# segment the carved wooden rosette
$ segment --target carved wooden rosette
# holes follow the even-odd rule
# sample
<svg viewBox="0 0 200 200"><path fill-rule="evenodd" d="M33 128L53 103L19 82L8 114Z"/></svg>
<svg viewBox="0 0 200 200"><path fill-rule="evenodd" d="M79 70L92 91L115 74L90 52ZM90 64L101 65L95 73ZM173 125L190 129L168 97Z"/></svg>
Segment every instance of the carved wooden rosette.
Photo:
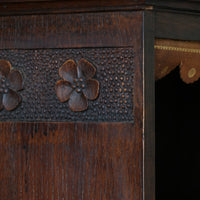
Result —
<svg viewBox="0 0 200 200"><path fill-rule="evenodd" d="M11 111L13 110L19 105L21 101L21 96L16 92L23 89L23 82L21 73L17 70L15 69L11 69L11 65L9 61L5 60L0 60L0 112L4 107L7 111Z"/></svg>
<svg viewBox="0 0 200 200"><path fill-rule="evenodd" d="M200 78L200 62L199 64L200 56L200 43L198 42L177 41L173 40L160 39L156 39L155 44L155 76L156 80L161 78L165 76L178 66L180 67L180 75L182 79L185 83L192 83L196 81Z"/></svg>
<svg viewBox="0 0 200 200"><path fill-rule="evenodd" d="M56 84L56 94L58 98L61 102L64 102L69 100L69 108L73 111L83 111L87 109L88 107L88 99L91 100L95 100L97 97L99 93L99 82L93 78L96 72L96 68L89 62L83 58L79 60L78 64L77 66L74 60L68 60L61 66L59 70L59 73L60 77L64 80L59 80Z"/></svg>

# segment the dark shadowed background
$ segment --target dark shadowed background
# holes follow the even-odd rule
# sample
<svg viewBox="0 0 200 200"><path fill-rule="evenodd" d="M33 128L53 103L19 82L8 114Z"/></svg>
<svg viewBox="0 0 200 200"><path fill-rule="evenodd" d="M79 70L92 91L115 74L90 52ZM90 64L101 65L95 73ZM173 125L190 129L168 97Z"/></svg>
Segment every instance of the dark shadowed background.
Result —
<svg viewBox="0 0 200 200"><path fill-rule="evenodd" d="M200 156L200 80L192 84L185 84L180 78L178 66L174 71L164 78L156 82L156 190L157 200L165 200L174 199L191 200L200 198Z"/></svg>

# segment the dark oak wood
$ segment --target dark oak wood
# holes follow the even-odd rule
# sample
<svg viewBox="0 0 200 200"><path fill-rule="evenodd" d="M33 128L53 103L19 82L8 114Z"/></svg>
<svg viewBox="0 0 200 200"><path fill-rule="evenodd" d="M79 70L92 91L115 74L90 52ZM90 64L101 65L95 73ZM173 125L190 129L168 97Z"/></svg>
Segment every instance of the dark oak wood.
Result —
<svg viewBox="0 0 200 200"><path fill-rule="evenodd" d="M144 148L143 146L144 160L143 166L144 170L143 172L144 182L144 200L155 200L155 90L154 65L155 61L154 60L155 57L154 52L154 47L155 25L155 17L154 13L150 12L144 12L144 31L143 47L144 53L143 51L144 61L143 66L144 74L143 79L144 85L144 89L143 93L144 97L144 125L143 123L144 129Z"/></svg>
<svg viewBox="0 0 200 200"><path fill-rule="evenodd" d="M31 14L37 14L42 13L40 14L59 13L68 13L93 12L102 11L104 11L102 12L114 10L112 11L123 10L138 10L151 9L151 5L145 5L143 0L138 1L134 0L121 1L117 0L100 0L102 1L84 0L85 1L79 0L72 1L66 0L68 1L48 1L38 2L34 1L26 2L15 2L17 3L2 2L2 4L0 0L0 15L7 15L26 14L30 15Z"/></svg>
<svg viewBox="0 0 200 200"><path fill-rule="evenodd" d="M87 5L92 4L101 5L105 4L103 5L119 4L127 5L138 4L146 2L146 0L128 0L125 2L120 2L120 0L112 1L114 0L102 0L98 2L96 1L97 2L90 0L86 0L82 1L82 2L82 4ZM0 0L0 3L9 3L7 2L12 3L17 2L17 3L21 2L25 3L34 2L40 2L38 3L46 1L51 2L56 2L71 3L66 1L69 1L67 0ZM81 1L79 0L74 0L75 3L77 3L81 2Z"/></svg>
<svg viewBox="0 0 200 200"><path fill-rule="evenodd" d="M96 1L96 2L92 0L86 0L82 1L82 3L82 4L87 5L92 4L101 5L105 4L103 5L111 5L112 3L115 4L120 4L127 5L143 3L146 1L144 0L128 0L125 2L121 2L118 0L115 1L111 0L106 0ZM12 3L17 2L17 3L21 2L25 3L32 2L42 2L46 1L51 2L62 2L71 3L67 0L0 0L0 4L1 2L5 3L9 3L7 2ZM78 4L79 3L81 2L80 0L74 0L74 2Z"/></svg>
<svg viewBox="0 0 200 200"><path fill-rule="evenodd" d="M102 199L117 200L127 199L142 200L142 135L132 123L35 123L11 123L0 123L0 151L2 156L0 158L0 196L2 200L7 199L13 200L18 199L26 200L29 199L39 200L46 199L94 199L98 200Z"/></svg>
<svg viewBox="0 0 200 200"><path fill-rule="evenodd" d="M184 12L188 12L188 11L194 14L194 13L198 13L200 11L200 7L199 0L193 1L195 0L181 0L181 2L178 0L167 1L165 0L156 0L155 2L151 2L151 5L153 5L155 9L161 10L163 11L170 10L176 12L180 12L180 11Z"/></svg>
<svg viewBox="0 0 200 200"><path fill-rule="evenodd" d="M22 3L33 2L42 2L49 1L47 2L55 1L57 0L0 0L0 3L19 3L24 2Z"/></svg>
<svg viewBox="0 0 200 200"><path fill-rule="evenodd" d="M9 16L0 18L0 49L22 49L45 48L69 48L92 47L112 47L133 46L133 44L137 47L138 40L141 36L142 24L142 11L136 12L116 12L94 13L78 14L44 15L22 16Z"/></svg>
<svg viewBox="0 0 200 200"><path fill-rule="evenodd" d="M200 39L200 29L199 25L200 23L200 19L199 15L183 14L179 13L163 12L156 12L156 19L155 25L156 23L155 32L155 37L159 38L163 38L181 40L194 40L199 41Z"/></svg>
<svg viewBox="0 0 200 200"><path fill-rule="evenodd" d="M0 149L2 153L0 165L0 199L14 199L66 199L73 200L88 199L143 200L155 200L155 172L154 109L154 37L181 40L200 40L199 28L200 20L199 14L200 4L196 1L148 1L140 0L116 1L112 0L92 1L82 1L78 0L72 1L20 0L22 1L0 1L0 50L5 51L35 51L35 57L39 58L37 52L66 49L76 52L78 48L85 52L99 48L104 50L117 48L119 52L128 47L134 52L132 57L127 57L134 65L124 77L120 67L121 63L112 64L117 60L112 54L112 59L105 54L101 68L105 65L103 73L108 74L114 74L109 81L115 83L113 77L122 80L134 76L131 100L131 120L119 120L114 124L112 118L107 121L108 113L104 123L95 118L94 123L87 119L83 122L78 114L70 121L66 122L47 122L52 119L47 118L45 122L37 123L34 115L32 122L0 122ZM100 92L102 85L107 87L103 91L112 101L116 100L115 96L111 96L110 87L103 82L106 76L99 74ZM101 102L104 107L116 105L106 99ZM117 91L115 95L119 95L123 98L122 88L114 85ZM91 56L88 52L86 57L89 61L102 55ZM50 105L51 117L53 114L55 102ZM122 108L112 109L110 113L120 112ZM47 75L56 83L58 77L55 81L46 68ZM76 57L73 52L76 62L84 56ZM19 66L22 60L18 58L16 62ZM36 66L39 74L42 67ZM119 100L118 105L124 106ZM122 56L122 61L127 60ZM49 83L44 83L49 87ZM59 55L55 58L59 59ZM26 66L22 64L22 68Z"/></svg>
<svg viewBox="0 0 200 200"><path fill-rule="evenodd" d="M35 14L42 14L47 13L45 14L56 13L64 13L87 12L105 11L130 10L153 10L153 9L157 10L166 11L183 12L198 13L200 10L200 5L198 1L191 1L185 0L181 1L181 3L177 0L173 1L153 0L128 0L124 1L116 0L103 0L99 1L87 0L81 1L83 0L76 0L72 1L66 0L0 0L0 15L13 15L28 14L26 15Z"/></svg>
<svg viewBox="0 0 200 200"><path fill-rule="evenodd" d="M143 194L147 188L147 194L152 200L154 191L150 195L150 189L155 188L147 185L154 184L152 177L148 177L153 169L153 165L148 169L143 165L147 163L152 164L154 148L145 158L143 148L150 148L147 144L150 136L144 124L144 114L154 117L149 112L145 112L144 108L146 95L144 80L144 67L148 61L152 65L152 61L148 59L143 63L147 45L143 43L144 37L144 19L148 19L140 9L136 9L130 6L131 11L99 12L62 14L2 16L0 20L1 27L0 32L0 38L1 59L11 59L12 63L24 69L23 78L27 80L28 74L32 75L37 82L32 81L30 92L39 92L37 86L40 85L41 92L30 106L35 113L38 102L38 98L43 100L38 105L45 105L44 99L51 99L53 93L55 97L55 85L59 77L57 70L62 65L55 64L65 60L72 59L77 61L81 58L86 58L90 61L99 62L101 66L97 71L100 75L95 76L99 82L100 92L97 100L103 95L107 95L102 100L102 110L107 107L111 109L109 114L105 113L104 124L96 118L92 123L83 112L76 114L77 119L73 118L74 113L69 113L72 117L71 121L64 117L64 122L49 122L55 117L59 116L61 112L55 112L59 100L50 102L48 109L50 115L45 122L37 122L36 115L32 116L31 124L26 118L21 122L0 122L0 150L4 156L0 157L0 196L3 200L30 199L35 200L42 199L96 200L100 199L117 200L143 200ZM123 105L126 100L124 95L127 90L131 90L129 98L132 102L128 108L131 114L131 119L125 120L120 119L115 124L113 119L105 118L110 115L119 117L123 109ZM70 51L74 58L62 58L59 52L63 50ZM55 56L51 54L51 58L41 59L38 52L45 56L54 51L57 52ZM22 52L27 53L22 53L30 67L21 61L21 56L15 56ZM116 99L121 108L112 108ZM98 118L98 110L93 105L92 108ZM130 69L125 75L123 68ZM46 82L40 75L48 77ZM121 87L127 84L127 80L129 84L128 88ZM50 95L46 95L46 90L51 91ZM35 73L28 69L34 67ZM49 62L53 59L59 62ZM118 101L119 97L125 99ZM10 53L15 55L10 58ZM109 80L107 80L107 74L109 74ZM26 92L26 86L22 92ZM34 58L32 63L32 57L34 53ZM108 57L109 52L113 53ZM106 6L102 3L102 8ZM145 36L145 40L150 39ZM123 51L125 55L121 56ZM125 50L131 54L130 56Z"/></svg>

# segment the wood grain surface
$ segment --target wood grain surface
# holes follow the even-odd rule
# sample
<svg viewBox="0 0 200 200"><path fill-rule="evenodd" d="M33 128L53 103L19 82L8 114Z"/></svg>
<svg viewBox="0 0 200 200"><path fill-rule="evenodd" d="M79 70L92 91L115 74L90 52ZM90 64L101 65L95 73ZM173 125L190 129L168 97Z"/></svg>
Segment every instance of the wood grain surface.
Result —
<svg viewBox="0 0 200 200"><path fill-rule="evenodd" d="M180 3L180 0L166 1L168 0L128 0L124 1L116 0L101 0L97 1L91 0L76 0L72 1L66 0L0 0L0 15L21 15L25 14L28 15L32 14L36 14L65 13L71 13L90 12L103 11L101 12L108 11L125 11L147 10L154 10L178 12L186 13L187 12L194 13L198 13L200 10L200 5L199 0L194 1L182 0Z"/></svg>
<svg viewBox="0 0 200 200"><path fill-rule="evenodd" d="M143 147L144 155L144 161L143 165L144 171L143 170L144 183L143 187L144 195L144 200L155 200L155 86L154 69L155 63L154 65L155 60L154 49L155 22L155 15L149 11L144 13L144 70L144 109L143 107L144 113L144 149Z"/></svg>
<svg viewBox="0 0 200 200"><path fill-rule="evenodd" d="M128 0L124 1L116 0L103 0L99 1L89 0L76 0L72 1L66 0L40 0L42 1L36 0L19 0L21 1L13 0L0 0L0 15L14 15L18 14L20 15L27 14L25 15L36 14L42 14L47 13L45 14L56 13L70 13L91 12L95 12L99 11L106 12L104 11L131 10L140 10L149 9L150 6L144 4L146 0Z"/></svg>
<svg viewBox="0 0 200 200"><path fill-rule="evenodd" d="M0 17L0 49L14 49L55 48L101 47L136 46L140 41L139 39L142 33L142 11L136 12L116 12L96 13L76 14L44 15L22 16L16 16Z"/></svg>
<svg viewBox="0 0 200 200"><path fill-rule="evenodd" d="M157 38L161 38L179 40L199 41L200 39L200 28L199 26L200 22L200 18L198 14L190 14L192 13L184 14L180 14L168 12L156 12L156 16L155 21L156 19L155 25L156 23L155 32L156 30L155 35Z"/></svg>
<svg viewBox="0 0 200 200"><path fill-rule="evenodd" d="M133 124L129 123L32 123L16 123L0 123L0 150L1 154L0 161L0 199L3 200L40 200L66 199L70 200L93 199L98 200L102 199L115 200L127 200L132 199L137 200L141 200L142 196L142 136L141 131L136 131Z"/></svg>
<svg viewBox="0 0 200 200"><path fill-rule="evenodd" d="M64 0L0 0L0 3L10 3L19 2L17 3L21 2L25 3L30 2L38 2L40 3L45 1L52 2L61 2L70 4L75 6L75 5L74 4L74 3L79 4L77 5L76 6L81 5L80 4L81 1L82 3L82 5L89 5L93 6L94 4L99 5L105 6L106 5L114 5L112 4L127 5L143 3L146 1L144 0L128 0L124 2L123 2L119 0L103 0L99 1L87 0L76 0L72 1Z"/></svg>
<svg viewBox="0 0 200 200"><path fill-rule="evenodd" d="M135 116L134 121L129 122L120 120L116 123L105 121L104 123L97 120L80 122L76 119L68 122L47 122L33 122L26 122L26 118L23 122L0 122L0 150L1 154L0 161L0 200L7 200L106 200L142 200L147 189L147 198L153 199L154 187L147 184L154 184L153 164L154 148L150 149L153 144L153 125L150 130L151 122L147 122L148 118L153 118L153 99L144 101L144 93L153 95L151 92L154 80L151 79L152 71L147 72L146 77L150 80L149 87L150 91L144 90L144 67L152 67L153 60L149 57L144 61L144 57L148 51L153 49L153 36L146 37L143 31L148 22L150 27L151 20L144 22L149 16L145 16L143 11L92 12L92 8L89 13L57 14L40 15L4 16L0 17L0 48L4 51L42 51L48 49L81 49L87 51L92 48L111 48L119 48L119 59L123 48L130 48L134 50L134 58L126 56L129 61L123 66L127 68L127 63L132 62L135 69L126 75L121 75L120 79L130 78L134 74L132 97L133 105L130 110ZM110 59L105 54L104 73L122 73L118 64L113 64L115 70L110 70ZM54 115L54 108L52 104L49 108ZM45 82L44 88L48 88L49 82ZM43 70L47 77L50 73L46 70ZM40 73L41 69L39 65L36 73ZM148 43L143 44L146 39L150 39ZM89 52L85 57L90 60ZM21 62L18 56L16 63ZM79 59L74 54L74 60ZM144 105L149 109L144 111ZM149 128L150 132L143 132ZM102 75L100 80L106 77ZM36 59L39 54L35 53ZM22 68L27 66L21 64ZM113 79L108 80L114 83ZM151 32L151 29L145 29ZM144 125L144 120L147 126Z"/></svg>

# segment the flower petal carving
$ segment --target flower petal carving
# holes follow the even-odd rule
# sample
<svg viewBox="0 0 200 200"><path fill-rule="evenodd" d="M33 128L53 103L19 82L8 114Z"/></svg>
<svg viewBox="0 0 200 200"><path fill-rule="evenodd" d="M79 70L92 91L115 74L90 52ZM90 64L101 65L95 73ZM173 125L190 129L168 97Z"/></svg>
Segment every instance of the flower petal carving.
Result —
<svg viewBox="0 0 200 200"><path fill-rule="evenodd" d="M61 67L59 70L59 73L60 77L67 81L71 82L71 84L76 77L77 79L77 70L76 63L72 60L67 60Z"/></svg>
<svg viewBox="0 0 200 200"><path fill-rule="evenodd" d="M99 91L99 83L98 81L93 79L90 79L86 81L86 86L83 90L83 93L86 97L87 98L90 100L93 100L97 98Z"/></svg>
<svg viewBox="0 0 200 200"><path fill-rule="evenodd" d="M11 69L11 65L9 61L4 60L0 60L0 75L6 77L10 71Z"/></svg>
<svg viewBox="0 0 200 200"><path fill-rule="evenodd" d="M10 111L16 108L20 102L21 101L21 97L14 91L10 89L9 92L3 95L3 106L4 106L6 110Z"/></svg>
<svg viewBox="0 0 200 200"><path fill-rule="evenodd" d="M23 81L21 73L17 70L12 70L8 75L7 80L8 78L8 83L10 84L10 88L14 90L18 91L22 89L23 89Z"/></svg>
<svg viewBox="0 0 200 200"><path fill-rule="evenodd" d="M18 91L22 89L23 89L23 81L21 73L17 70L15 69L11 70L11 65L9 61L4 60L0 60L0 110L2 110L4 108L9 111L13 110L14 109L19 105L21 101L21 97L20 96L17 92Z"/></svg>
<svg viewBox="0 0 200 200"><path fill-rule="evenodd" d="M96 80L91 78L95 75L96 69L91 63L86 60L82 58L78 63L78 67L75 62L75 61L72 60L68 60L63 64L59 70L59 73L60 77L64 80L59 80L56 84L56 94L59 100L62 102L69 100L68 105L69 103L69 108L73 111L83 111L87 109L88 107L88 99L90 100L94 100L98 97L99 91L99 82Z"/></svg>
<svg viewBox="0 0 200 200"><path fill-rule="evenodd" d="M59 80L56 84L56 94L58 98L61 102L64 102L68 100L73 90L70 85L70 83L64 80Z"/></svg>
<svg viewBox="0 0 200 200"><path fill-rule="evenodd" d="M96 71L95 67L89 62L86 60L82 58L82 59L79 60L78 65L78 77L81 78L79 77L84 77L85 79L89 79L93 77L95 75Z"/></svg>
<svg viewBox="0 0 200 200"><path fill-rule="evenodd" d="M74 90L70 97L69 102L69 106L72 111L83 111L87 109L88 105L86 97L82 94L84 93L78 93L75 91Z"/></svg>

